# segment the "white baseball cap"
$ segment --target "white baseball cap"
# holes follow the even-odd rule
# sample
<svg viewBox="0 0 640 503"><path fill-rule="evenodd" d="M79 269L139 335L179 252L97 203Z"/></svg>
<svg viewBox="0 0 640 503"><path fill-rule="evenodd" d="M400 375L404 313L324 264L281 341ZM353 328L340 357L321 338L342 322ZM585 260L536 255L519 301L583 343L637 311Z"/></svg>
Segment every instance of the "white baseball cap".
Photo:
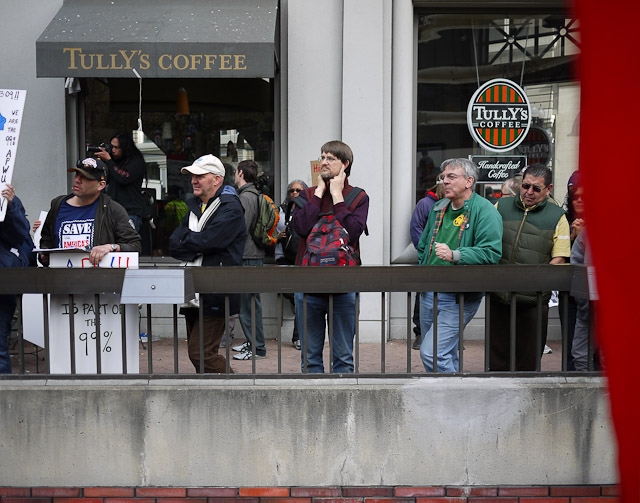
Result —
<svg viewBox="0 0 640 503"><path fill-rule="evenodd" d="M207 154L197 159L191 166L183 167L181 170L182 174L191 173L189 174L200 175L210 173L224 177L226 172L223 163L215 156L211 154Z"/></svg>

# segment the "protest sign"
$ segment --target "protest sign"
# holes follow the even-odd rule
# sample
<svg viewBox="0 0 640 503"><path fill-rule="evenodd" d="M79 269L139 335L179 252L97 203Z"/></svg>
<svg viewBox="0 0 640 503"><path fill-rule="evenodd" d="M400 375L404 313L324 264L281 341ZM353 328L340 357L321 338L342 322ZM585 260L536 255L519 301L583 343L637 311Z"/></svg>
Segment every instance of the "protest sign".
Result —
<svg viewBox="0 0 640 503"><path fill-rule="evenodd" d="M50 334L49 338L50 370L52 374L71 373L71 349L70 320L73 316L73 338L76 373L88 374L97 373L97 356L99 347L101 373L123 373L123 351L126 355L127 365L127 373L139 373L139 367L139 313L137 305L120 305L120 294L100 295L97 308L95 296L89 295L75 295L72 307L68 295L50 295ZM94 268L89 259L89 253L81 250L50 250L50 267L65 268ZM96 267L138 269L138 254L130 252L108 253ZM125 334L123 338L121 312L125 308ZM96 310L100 316L100 331L96 330Z"/></svg>
<svg viewBox="0 0 640 503"><path fill-rule="evenodd" d="M17 148L26 94L26 90L0 89L0 162L2 165L2 170L0 174L0 193L7 185L11 183ZM4 221L7 208L7 201L4 197L0 197L0 221Z"/></svg>
<svg viewBox="0 0 640 503"><path fill-rule="evenodd" d="M316 186L317 184L317 179L321 171L321 161L317 160L313 160L309 162L311 167L312 186Z"/></svg>

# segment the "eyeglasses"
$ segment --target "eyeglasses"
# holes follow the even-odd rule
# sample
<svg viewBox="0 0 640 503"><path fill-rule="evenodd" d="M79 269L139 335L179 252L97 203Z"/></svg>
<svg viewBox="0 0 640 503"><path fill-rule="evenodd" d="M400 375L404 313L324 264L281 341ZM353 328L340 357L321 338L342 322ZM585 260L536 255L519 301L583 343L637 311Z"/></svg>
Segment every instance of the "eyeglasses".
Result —
<svg viewBox="0 0 640 503"><path fill-rule="evenodd" d="M288 192L291 194L294 193L299 193L303 191L303 189L292 188L291 190L290 188Z"/></svg>
<svg viewBox="0 0 640 503"><path fill-rule="evenodd" d="M322 156L318 158L318 161L322 162L325 161L329 163L331 163L339 159L336 159L338 158L328 155L326 156Z"/></svg>
<svg viewBox="0 0 640 503"><path fill-rule="evenodd" d="M540 187L529 183L522 183L521 186L525 191L527 191L531 188L534 192L539 193L543 190L544 187Z"/></svg>

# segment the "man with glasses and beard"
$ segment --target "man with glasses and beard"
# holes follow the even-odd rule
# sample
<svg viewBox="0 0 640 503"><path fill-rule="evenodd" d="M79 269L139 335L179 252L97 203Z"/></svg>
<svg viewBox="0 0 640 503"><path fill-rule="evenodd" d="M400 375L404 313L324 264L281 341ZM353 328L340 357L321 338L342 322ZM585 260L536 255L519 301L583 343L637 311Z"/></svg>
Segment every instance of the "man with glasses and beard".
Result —
<svg viewBox="0 0 640 503"><path fill-rule="evenodd" d="M528 167L525 171L519 194L514 197L501 199L495 204L503 219L502 257L499 264L564 264L570 255L570 229L564 210L548 197L553 187L551 170L543 165L536 164ZM542 292L542 334L540 345L536 346L537 308L537 294L532 291L516 292L516 371L534 371L541 357L547 336L548 304L551 292ZM510 371L510 308L511 294L507 292L498 292L491 295L490 310L490 371Z"/></svg>
<svg viewBox="0 0 640 503"><path fill-rule="evenodd" d="M353 153L350 147L343 142L335 140L325 143L321 149L321 171L316 185L302 192L294 200L296 206L292 220L293 229L300 237L296 265L322 266L327 265L353 265L341 263L345 258L339 250L320 251L312 259L308 241L313 239L319 224L328 219L336 222L346 233L342 248L349 251L349 263L354 258L350 251L359 252L359 238L366 228L369 204L369 198L364 190L350 185L348 179L353 163ZM304 372L306 354L308 373L324 373L323 354L326 322L329 314L329 294L308 294L306 301L306 322L307 332L305 340L304 333L305 320L302 315L297 318L299 335L302 340L301 355L301 367ZM356 320L356 294L353 292L333 295L333 354L333 373L354 373L353 348ZM303 314L304 302L303 293L295 293L296 312Z"/></svg>

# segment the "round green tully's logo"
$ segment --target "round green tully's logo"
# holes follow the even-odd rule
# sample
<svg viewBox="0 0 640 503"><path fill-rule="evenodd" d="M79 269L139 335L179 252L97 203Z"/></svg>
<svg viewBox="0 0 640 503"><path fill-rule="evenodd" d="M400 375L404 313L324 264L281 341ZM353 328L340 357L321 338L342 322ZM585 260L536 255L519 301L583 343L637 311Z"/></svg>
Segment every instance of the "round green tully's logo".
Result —
<svg viewBox="0 0 640 503"><path fill-rule="evenodd" d="M512 149L519 145L525 138L530 126L530 104L524 91L512 81L504 79L495 79L486 83L475 92L469 103L467 111L467 122L471 136L482 147L493 152L504 152Z"/></svg>

